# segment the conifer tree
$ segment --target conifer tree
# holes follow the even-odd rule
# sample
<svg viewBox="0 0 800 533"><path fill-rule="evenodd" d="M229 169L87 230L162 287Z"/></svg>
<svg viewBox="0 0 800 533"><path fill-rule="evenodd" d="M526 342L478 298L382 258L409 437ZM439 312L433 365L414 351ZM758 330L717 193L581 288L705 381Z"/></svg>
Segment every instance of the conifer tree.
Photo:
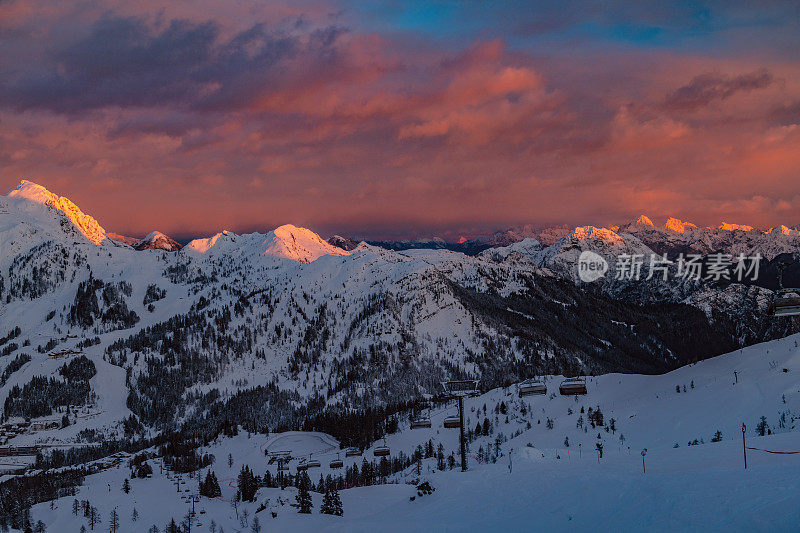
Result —
<svg viewBox="0 0 800 533"><path fill-rule="evenodd" d="M311 483L307 473L303 472L298 483L298 493L296 498L299 509L298 513L310 514L313 506L311 495L309 491Z"/></svg>

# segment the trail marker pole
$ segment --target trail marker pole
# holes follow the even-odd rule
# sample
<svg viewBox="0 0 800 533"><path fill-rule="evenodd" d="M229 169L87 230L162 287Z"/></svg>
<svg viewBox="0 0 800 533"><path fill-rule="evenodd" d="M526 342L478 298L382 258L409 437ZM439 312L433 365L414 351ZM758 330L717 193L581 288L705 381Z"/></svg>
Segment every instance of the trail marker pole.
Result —
<svg viewBox="0 0 800 533"><path fill-rule="evenodd" d="M582 445L583 444L579 443L579 459L582 458Z"/></svg>
<svg viewBox="0 0 800 533"><path fill-rule="evenodd" d="M745 471L747 469L746 452L746 445L745 438L746 426L743 422L742 427L743 448L744 463L744 467Z"/></svg>
<svg viewBox="0 0 800 533"><path fill-rule="evenodd" d="M464 413L463 396L458 396L458 404L460 423L460 444L461 464L461 468L462 472L467 471L466 446L465 436L464 431Z"/></svg>
<svg viewBox="0 0 800 533"><path fill-rule="evenodd" d="M643 466L643 474L645 474L646 473L645 460L647 449L643 449L641 453Z"/></svg>

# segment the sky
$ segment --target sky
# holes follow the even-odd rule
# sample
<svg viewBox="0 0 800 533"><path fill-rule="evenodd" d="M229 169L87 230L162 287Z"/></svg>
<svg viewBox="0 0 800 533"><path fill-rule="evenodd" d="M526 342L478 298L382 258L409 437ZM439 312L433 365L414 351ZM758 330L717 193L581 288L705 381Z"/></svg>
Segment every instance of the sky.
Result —
<svg viewBox="0 0 800 533"><path fill-rule="evenodd" d="M71 199L110 231L139 237L155 229L180 238L230 231L265 231L289 222L323 233L366 238L470 237L521 224L616 225L645 214L659 224L669 215L704 226L730 222L765 227L800 224L800 3L793 1L492 2L191 0L162 3L149 0L0 0L0 190L10 190L25 177Z"/></svg>

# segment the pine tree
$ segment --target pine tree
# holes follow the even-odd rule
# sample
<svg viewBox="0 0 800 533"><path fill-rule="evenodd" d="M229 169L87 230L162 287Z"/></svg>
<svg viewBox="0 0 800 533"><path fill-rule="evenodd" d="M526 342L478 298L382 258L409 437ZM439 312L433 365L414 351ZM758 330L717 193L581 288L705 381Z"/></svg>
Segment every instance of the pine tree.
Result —
<svg viewBox="0 0 800 533"><path fill-rule="evenodd" d="M251 532L254 533L261 533L262 529L259 520L257 516L256 515L253 519L251 526Z"/></svg>
<svg viewBox="0 0 800 533"><path fill-rule="evenodd" d="M135 522L138 520L139 515L138 510L134 507L131 518L132 521Z"/></svg>
<svg viewBox="0 0 800 533"><path fill-rule="evenodd" d="M296 497L297 503L299 507L299 513L310 514L313 506L312 500L309 489L311 483L307 473L303 472L300 478L298 489L298 493Z"/></svg>
<svg viewBox="0 0 800 533"><path fill-rule="evenodd" d="M130 485L129 480L128 478L125 478L123 483L122 490L127 494L129 493L131 489Z"/></svg>
<svg viewBox="0 0 800 533"><path fill-rule="evenodd" d="M213 498L221 496L221 490L215 474L213 471L208 471L204 481L200 481L199 490L200 495L211 498Z"/></svg>
<svg viewBox="0 0 800 533"><path fill-rule="evenodd" d="M119 516L115 507L110 513L109 522L109 529L110 533L116 533L119 527Z"/></svg>
<svg viewBox="0 0 800 533"><path fill-rule="evenodd" d="M338 490L332 487L331 491L331 503L334 516L342 516L343 514L342 502L341 501Z"/></svg>
<svg viewBox="0 0 800 533"><path fill-rule="evenodd" d="M94 526L101 522L99 512L96 507L90 506L89 505L88 516L91 531L94 530Z"/></svg>
<svg viewBox="0 0 800 533"><path fill-rule="evenodd" d="M761 416L760 420L756 427L756 432L757 430L758 435L763 436L767 435L768 427L767 421L765 416Z"/></svg>
<svg viewBox="0 0 800 533"><path fill-rule="evenodd" d="M251 470L248 465L243 465L238 478L238 496L241 501L246 501L253 502L258 488L258 484Z"/></svg>
<svg viewBox="0 0 800 533"><path fill-rule="evenodd" d="M333 504L331 491L330 489L325 491L320 509L320 513L323 514L334 515L333 508Z"/></svg>

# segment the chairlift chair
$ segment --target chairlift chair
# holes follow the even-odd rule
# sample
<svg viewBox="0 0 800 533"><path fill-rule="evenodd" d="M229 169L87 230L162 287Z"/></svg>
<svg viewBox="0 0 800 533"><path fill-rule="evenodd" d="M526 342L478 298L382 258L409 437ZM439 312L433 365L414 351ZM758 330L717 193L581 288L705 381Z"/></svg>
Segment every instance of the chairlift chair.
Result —
<svg viewBox="0 0 800 533"><path fill-rule="evenodd" d="M374 449L373 453L375 457L382 457L390 455L390 448L386 446L379 446Z"/></svg>
<svg viewBox="0 0 800 533"><path fill-rule="evenodd" d="M346 457L362 456L362 450L358 448L352 447L346 449L345 454Z"/></svg>
<svg viewBox="0 0 800 533"><path fill-rule="evenodd" d="M449 416L444 419L443 428L454 429L460 428L460 416Z"/></svg>
<svg viewBox="0 0 800 533"><path fill-rule="evenodd" d="M337 458L331 461L329 465L330 468L333 469L342 468L343 466L343 462L340 458L339 454L337 452Z"/></svg>
<svg viewBox="0 0 800 533"><path fill-rule="evenodd" d="M560 395L583 395L587 394L587 385L586 378L576 377L578 378L568 378L561 382L559 389Z"/></svg>
<svg viewBox="0 0 800 533"><path fill-rule="evenodd" d="M543 380L538 378L536 379L527 380L519 384L518 394L520 398L532 395L547 395L547 388Z"/></svg>
<svg viewBox="0 0 800 533"><path fill-rule="evenodd" d="M412 420L411 425L411 429L430 428L432 427L431 420L429 416L422 416Z"/></svg>
<svg viewBox="0 0 800 533"><path fill-rule="evenodd" d="M386 444L385 438L384 441L383 445L375 447L373 451L373 455L376 457L380 457L389 456L390 454L390 449Z"/></svg>
<svg viewBox="0 0 800 533"><path fill-rule="evenodd" d="M771 315L776 317L800 315L800 288L781 288L774 293L773 298L768 310Z"/></svg>

